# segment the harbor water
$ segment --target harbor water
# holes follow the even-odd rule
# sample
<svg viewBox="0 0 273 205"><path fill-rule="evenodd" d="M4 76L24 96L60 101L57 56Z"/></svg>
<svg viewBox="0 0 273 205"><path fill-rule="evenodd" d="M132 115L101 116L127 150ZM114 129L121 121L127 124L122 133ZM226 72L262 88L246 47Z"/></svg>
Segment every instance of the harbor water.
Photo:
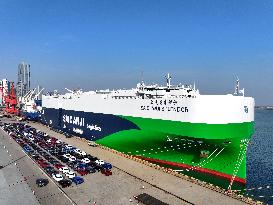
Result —
<svg viewBox="0 0 273 205"><path fill-rule="evenodd" d="M251 190L246 191L248 195L260 201L262 201L268 204L273 204L273 110L255 109L255 133L252 138L251 143L248 148L247 157L247 188Z"/></svg>

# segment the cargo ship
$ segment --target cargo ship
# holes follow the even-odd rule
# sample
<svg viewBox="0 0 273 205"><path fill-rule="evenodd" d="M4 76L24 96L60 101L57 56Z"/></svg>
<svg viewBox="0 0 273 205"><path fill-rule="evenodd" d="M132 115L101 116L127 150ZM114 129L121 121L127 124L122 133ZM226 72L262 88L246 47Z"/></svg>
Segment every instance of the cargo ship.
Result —
<svg viewBox="0 0 273 205"><path fill-rule="evenodd" d="M60 94L56 91L48 95L43 95L42 100L41 122L55 128L87 139L116 150L175 170L189 176L230 189L246 186L246 156L247 146L254 131L254 98L244 96L244 89L240 90L239 85L239 78L235 83L235 93L223 95L201 95L195 85L172 85L169 73L166 77L166 85L162 86L155 84L146 85L143 81L137 84L136 88L115 90L99 90L84 92L80 90L75 91L69 90L64 94Z"/></svg>

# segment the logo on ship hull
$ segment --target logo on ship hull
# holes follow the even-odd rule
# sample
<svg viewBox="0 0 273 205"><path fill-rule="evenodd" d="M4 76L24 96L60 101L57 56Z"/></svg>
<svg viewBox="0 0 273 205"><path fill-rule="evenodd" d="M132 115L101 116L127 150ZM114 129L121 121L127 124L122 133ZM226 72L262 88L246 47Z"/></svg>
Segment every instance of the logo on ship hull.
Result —
<svg viewBox="0 0 273 205"><path fill-rule="evenodd" d="M244 106L244 109L245 113L248 113L248 106Z"/></svg>

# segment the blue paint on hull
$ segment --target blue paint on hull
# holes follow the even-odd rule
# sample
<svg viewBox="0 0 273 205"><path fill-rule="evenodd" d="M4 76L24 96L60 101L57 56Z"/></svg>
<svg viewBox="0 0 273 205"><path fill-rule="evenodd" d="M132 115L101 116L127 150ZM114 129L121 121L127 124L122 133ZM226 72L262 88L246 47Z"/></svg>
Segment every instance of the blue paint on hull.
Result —
<svg viewBox="0 0 273 205"><path fill-rule="evenodd" d="M79 111L49 108L43 108L40 121L45 124L50 126L81 137L91 140L96 140L100 139L104 137L120 131L134 129L139 129L139 127L130 121L127 120L115 115L109 114L96 113ZM89 127L95 126L101 129L93 129Z"/></svg>

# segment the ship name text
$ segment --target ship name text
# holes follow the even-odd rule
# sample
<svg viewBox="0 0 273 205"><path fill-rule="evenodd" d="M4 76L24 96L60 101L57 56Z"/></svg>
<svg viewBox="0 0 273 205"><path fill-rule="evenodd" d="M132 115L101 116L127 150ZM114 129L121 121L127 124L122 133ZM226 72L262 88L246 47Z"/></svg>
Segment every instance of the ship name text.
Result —
<svg viewBox="0 0 273 205"><path fill-rule="evenodd" d="M83 127L85 127L85 118L76 116L68 115L63 115L63 122L66 123L78 126L79 127L85 128ZM86 123L86 128L90 130L91 132L92 130L101 132L102 130L103 129L99 126L95 124L90 124ZM75 132L79 134L82 134L83 132L84 131L78 128L74 128L73 126L73 132ZM63 128L66 128L66 126L64 123Z"/></svg>
<svg viewBox="0 0 273 205"><path fill-rule="evenodd" d="M75 116L67 115L63 115L63 122L65 123L74 124L72 125L82 126L80 127L84 126L84 118L79 117Z"/></svg>
<svg viewBox="0 0 273 205"><path fill-rule="evenodd" d="M150 111L148 110L158 111L162 111L162 112L166 111L171 112L169 111L178 112L186 112L190 111L188 109L188 107L171 106L155 106L143 105L142 107L141 105L141 110L145 110Z"/></svg>
<svg viewBox="0 0 273 205"><path fill-rule="evenodd" d="M162 112L166 111L171 112L169 111L176 112L188 112L188 107L182 106L177 106L177 100L173 99L157 99L153 99L150 101L150 105L143 105L141 106L141 110L145 110L150 111L148 110L158 111L162 111Z"/></svg>

